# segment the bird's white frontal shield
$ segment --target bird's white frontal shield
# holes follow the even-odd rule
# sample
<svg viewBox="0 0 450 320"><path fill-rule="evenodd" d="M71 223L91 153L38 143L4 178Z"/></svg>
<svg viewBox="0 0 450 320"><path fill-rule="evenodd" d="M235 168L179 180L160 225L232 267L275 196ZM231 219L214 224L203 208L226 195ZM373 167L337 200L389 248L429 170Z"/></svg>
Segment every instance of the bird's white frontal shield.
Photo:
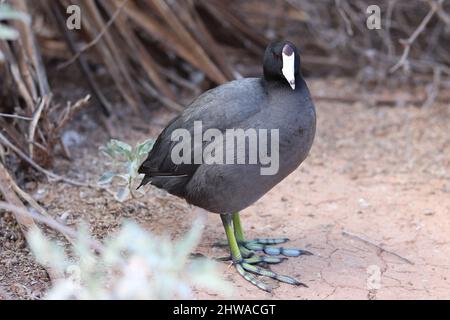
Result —
<svg viewBox="0 0 450 320"><path fill-rule="evenodd" d="M287 45L283 48L282 57L283 64L282 71L283 75L291 86L292 90L295 90L295 55L293 51L290 47L291 46ZM288 47L289 46L289 48L285 48Z"/></svg>

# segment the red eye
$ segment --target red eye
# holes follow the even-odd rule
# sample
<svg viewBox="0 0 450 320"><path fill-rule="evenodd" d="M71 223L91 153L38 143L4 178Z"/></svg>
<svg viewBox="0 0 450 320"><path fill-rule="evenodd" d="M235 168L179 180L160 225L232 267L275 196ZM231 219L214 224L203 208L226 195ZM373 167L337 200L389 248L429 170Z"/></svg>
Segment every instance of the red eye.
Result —
<svg viewBox="0 0 450 320"><path fill-rule="evenodd" d="M281 57L280 54L275 53L277 52L272 51L273 58L279 60L280 60Z"/></svg>

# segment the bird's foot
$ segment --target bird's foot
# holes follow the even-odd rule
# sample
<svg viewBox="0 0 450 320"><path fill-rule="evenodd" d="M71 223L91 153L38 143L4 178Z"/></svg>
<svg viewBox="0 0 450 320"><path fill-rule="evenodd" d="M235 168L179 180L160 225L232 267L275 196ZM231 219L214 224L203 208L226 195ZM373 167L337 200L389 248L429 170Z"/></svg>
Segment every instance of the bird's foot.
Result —
<svg viewBox="0 0 450 320"><path fill-rule="evenodd" d="M239 248L242 256L245 262L251 264L277 264L287 260L287 257L297 257L303 255L313 255L311 252L301 249L279 247L273 246L276 245L285 243L290 240L286 238L257 238L257 239L246 241L238 241ZM231 256L226 257L217 258L221 261L227 261L231 260ZM222 243L216 243L215 246L222 246ZM262 256L261 252L267 254ZM277 256L283 256L281 257L275 257Z"/></svg>
<svg viewBox="0 0 450 320"><path fill-rule="evenodd" d="M248 264L254 264L252 265L258 264L262 265L273 264L278 264L288 259L285 257L278 257L261 255L252 253L251 255L243 256L245 257L241 260L244 262ZM233 257L229 256L224 256L226 257L222 257L216 258L216 260L221 261L231 261Z"/></svg>
<svg viewBox="0 0 450 320"><path fill-rule="evenodd" d="M278 274L258 264L266 265L280 263L288 257L295 257L304 254L312 254L307 251L296 249L288 249L280 247L275 247L270 245L282 244L289 240L285 238L279 239L258 239L246 241L243 234L238 214L231 215L221 215L221 217L227 237L233 262L239 274L254 285L263 290L270 292L274 287L260 279L256 276L262 276L271 278L275 280L297 286L307 286L296 279L292 277ZM283 255L286 257L275 257L275 255ZM259 254L263 252L268 255Z"/></svg>
<svg viewBox="0 0 450 320"><path fill-rule="evenodd" d="M255 265L256 264L260 265L273 264L278 264L288 259L285 257L278 257L268 256L255 254L247 258L242 259L246 263Z"/></svg>
<svg viewBox="0 0 450 320"><path fill-rule="evenodd" d="M250 253L262 252L270 256L274 256L281 255L285 257L297 257L303 255L312 255L312 253L308 251L300 249L279 247L273 246L276 245L285 243L290 240L286 238L276 238L272 239L268 238L257 238L257 239L246 241L238 241L242 252L245 257Z"/></svg>
<svg viewBox="0 0 450 320"><path fill-rule="evenodd" d="M248 262L248 259L244 259L238 262L233 262L239 274L245 279L251 283L264 291L271 292L274 287L268 283L256 277L255 275L260 276L268 277L278 281L286 283L297 286L302 286L307 287L307 285L290 276L282 275L276 273L272 271L252 264ZM263 258L269 258L268 256Z"/></svg>

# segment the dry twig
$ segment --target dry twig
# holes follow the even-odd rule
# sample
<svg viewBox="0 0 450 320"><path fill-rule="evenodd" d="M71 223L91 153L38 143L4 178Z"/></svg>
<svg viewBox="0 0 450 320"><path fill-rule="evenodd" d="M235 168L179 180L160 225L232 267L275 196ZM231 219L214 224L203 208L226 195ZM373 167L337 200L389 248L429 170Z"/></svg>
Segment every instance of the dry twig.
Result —
<svg viewBox="0 0 450 320"><path fill-rule="evenodd" d="M431 9L416 29L407 40L404 39L400 40L401 44L405 47L402 55L400 60L389 70L391 74L406 64L412 45L423 31L424 31L426 27L436 12L437 8L436 4L433 0L430 5ZM443 0L439 0L440 3Z"/></svg>
<svg viewBox="0 0 450 320"><path fill-rule="evenodd" d="M77 231L71 228L60 223L53 218L49 215L45 216L39 215L41 214L31 212L20 206L13 205L6 202L0 201L0 209L11 212L18 215L25 216L29 219L36 222L41 223L65 236L70 242L75 243L78 236ZM103 245L99 242L95 240L90 240L89 244L92 249L99 253L103 251Z"/></svg>
<svg viewBox="0 0 450 320"><path fill-rule="evenodd" d="M12 179L4 166L0 162L0 193L7 202L0 202L0 209L6 209L4 208L14 207L13 214L23 233L26 237L29 231L34 228L38 228L34 222L34 219L30 215L21 201L13 190L11 190ZM50 267L47 267L46 270L51 280L53 281L61 277L61 275Z"/></svg>
<svg viewBox="0 0 450 320"><path fill-rule="evenodd" d="M102 29L98 35L90 42L87 44L77 52L76 53L71 59L65 62L57 68L61 70L67 67L77 60L80 56L80 55L88 50L92 47L96 45L101 39L111 26L116 20L119 15L127 4L129 0L123 0L122 4L119 7Z"/></svg>
<svg viewBox="0 0 450 320"><path fill-rule="evenodd" d="M16 146L9 141L1 132L0 134L0 144L2 144L6 147L12 150L21 158L25 161L32 167L47 176L47 178L53 179L55 181L62 181L76 186L85 187L92 187L94 186L87 183L80 182L70 179L64 177L56 174L44 168L39 165L32 159Z"/></svg>

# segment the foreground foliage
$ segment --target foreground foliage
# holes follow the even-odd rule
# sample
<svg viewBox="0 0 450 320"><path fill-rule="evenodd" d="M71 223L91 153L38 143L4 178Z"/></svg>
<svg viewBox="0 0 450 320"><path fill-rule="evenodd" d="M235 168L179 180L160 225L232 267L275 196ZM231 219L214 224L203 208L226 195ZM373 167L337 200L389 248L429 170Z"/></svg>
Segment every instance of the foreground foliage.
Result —
<svg viewBox="0 0 450 320"><path fill-rule="evenodd" d="M220 277L213 262L203 258L190 259L190 255L200 240L202 222L197 220L193 227L183 239L173 242L168 239L158 237L147 232L135 223L127 221L116 235L106 240L102 252L95 254L90 248L89 243L91 239L86 226L80 228L76 242L70 249L70 255L66 254L63 247L48 239L37 229L32 230L29 237L31 249L39 263L63 275L61 279L57 280L46 296L46 299L188 299L193 297L193 288L200 288L209 289L224 295L230 295L230 288Z"/></svg>
<svg viewBox="0 0 450 320"><path fill-rule="evenodd" d="M118 188L114 192L114 198L120 202L123 202L131 196L135 196L136 192L142 195L142 191L136 191L135 190L140 176L138 173L138 168L153 146L153 140L150 139L138 144L133 148L128 144L118 140L112 139L107 145L100 148L103 154L107 156L110 161L110 165L113 171L108 171L103 174L98 181L98 185L107 186L112 189L112 183L114 179L118 180Z"/></svg>

